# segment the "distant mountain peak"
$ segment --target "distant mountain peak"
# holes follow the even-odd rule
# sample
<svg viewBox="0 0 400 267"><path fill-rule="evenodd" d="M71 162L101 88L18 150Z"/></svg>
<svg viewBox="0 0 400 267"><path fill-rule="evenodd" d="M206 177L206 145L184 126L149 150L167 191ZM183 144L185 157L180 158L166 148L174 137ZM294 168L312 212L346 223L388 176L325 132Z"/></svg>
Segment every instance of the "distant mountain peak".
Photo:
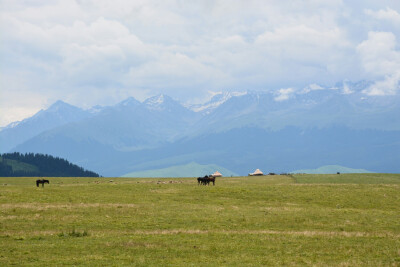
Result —
<svg viewBox="0 0 400 267"><path fill-rule="evenodd" d="M144 101L144 105L149 109L154 110L161 110L168 109L174 106L182 106L181 104L170 97L166 95L162 94L160 94L149 98Z"/></svg>
<svg viewBox="0 0 400 267"><path fill-rule="evenodd" d="M170 97L163 95L165 94L161 94L154 96L147 99L146 99L144 103L147 105L152 106L158 106L164 103L164 101L168 100L169 98Z"/></svg>
<svg viewBox="0 0 400 267"><path fill-rule="evenodd" d="M133 97L128 97L128 98L124 100L117 104L117 106L131 106L136 105L141 103Z"/></svg>
<svg viewBox="0 0 400 267"><path fill-rule="evenodd" d="M52 112L56 112L60 110L61 109L75 107L61 100L58 100L50 106L47 110L47 111Z"/></svg>
<svg viewBox="0 0 400 267"><path fill-rule="evenodd" d="M58 100L47 109L42 109L32 116L21 121L13 123L1 131L0 140L1 145L0 151L6 152L12 148L39 134L62 125L82 120L90 116L89 112L83 110L78 107L71 105L60 100Z"/></svg>

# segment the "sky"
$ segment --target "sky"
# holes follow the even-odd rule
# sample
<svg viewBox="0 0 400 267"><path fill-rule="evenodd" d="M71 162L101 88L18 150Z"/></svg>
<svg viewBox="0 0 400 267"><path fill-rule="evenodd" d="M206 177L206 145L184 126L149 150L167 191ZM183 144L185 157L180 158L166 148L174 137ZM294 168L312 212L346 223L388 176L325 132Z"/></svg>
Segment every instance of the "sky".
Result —
<svg viewBox="0 0 400 267"><path fill-rule="evenodd" d="M59 100L87 109L94 105L111 105L131 96L141 101L151 96L162 93L184 102L200 102L218 91L273 90L286 94L310 84L332 85L343 80L357 81L370 80L375 82L365 93L372 95L391 95L399 93L400 69L400 0L355 0L351 1L331 0L300 0L292 1L270 0L205 0L201 1L171 0L150 1L100 0L56 0L46 1L24 0L0 0L0 127L27 117Z"/></svg>

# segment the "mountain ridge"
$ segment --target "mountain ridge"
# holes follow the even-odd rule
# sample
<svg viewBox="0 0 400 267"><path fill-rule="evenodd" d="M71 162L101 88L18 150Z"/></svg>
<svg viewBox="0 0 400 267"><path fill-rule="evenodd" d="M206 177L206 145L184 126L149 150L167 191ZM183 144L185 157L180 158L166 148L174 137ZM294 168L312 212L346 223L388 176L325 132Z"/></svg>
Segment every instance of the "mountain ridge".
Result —
<svg viewBox="0 0 400 267"><path fill-rule="evenodd" d="M312 84L301 91L295 91L289 88L279 91L220 93L216 94L202 105L186 106L166 95L157 95L140 102L131 96L115 105L83 110L62 102L56 102L51 108L39 112L26 120L34 122L34 117L50 116L62 118L47 127L39 127L35 132L23 127L26 123L18 123L11 128L0 131L0 150L47 153L65 157L106 175L120 175L133 171L143 171L140 166L146 165L149 170L184 164L193 161L203 164L218 164L241 174L247 174L249 169L261 168L266 170L287 172L294 169L302 169L312 166L300 158L294 158L291 154L297 146L301 155L308 155L307 148L316 153L328 153L317 146L327 147L336 158L327 154L332 161L323 163L347 164L338 155L351 161L347 166L360 166L358 160L348 158L340 142L347 144L349 153L373 153L388 161L384 162L377 158L378 165L373 162L373 157L364 157L365 164L369 164L378 170L400 171L394 164L391 158L398 158L397 148L400 141L398 134L400 130L400 96L367 96L363 91L371 84L364 81L357 83L343 82L334 87ZM291 160L284 166L278 161L270 161L275 166L260 166L263 160L267 162L270 157L262 146L269 146L271 142L265 142L265 138L280 144L282 148L274 146L274 151L280 159L284 159L283 150ZM26 133L25 139L18 142L4 138L5 134L18 136L18 131ZM327 146L323 142L332 142L328 137L338 140L337 147ZM242 146L250 138L254 138L253 142L259 142L260 148L254 143L249 143L249 148ZM58 116L61 110L71 111L70 117L65 114ZM108 161L120 167L113 168L104 164ZM258 159L258 149L262 149L262 159ZM310 157L309 161L319 162L318 158ZM200 142L203 146L196 146L193 142ZM300 143L309 142L309 148ZM359 140L363 140L362 146L358 146ZM240 153L246 156L240 161ZM253 167L251 160L258 162ZM239 146L242 151L232 149ZM75 110L79 115L73 116ZM147 161L137 160L141 157ZM119 159L113 162L113 157ZM226 157L225 161L219 157Z"/></svg>

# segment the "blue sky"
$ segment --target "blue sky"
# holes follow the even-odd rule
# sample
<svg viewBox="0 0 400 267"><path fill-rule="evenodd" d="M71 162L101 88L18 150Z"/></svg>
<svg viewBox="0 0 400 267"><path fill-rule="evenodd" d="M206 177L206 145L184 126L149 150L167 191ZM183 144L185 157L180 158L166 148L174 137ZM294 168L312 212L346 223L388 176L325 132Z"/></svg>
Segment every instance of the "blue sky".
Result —
<svg viewBox="0 0 400 267"><path fill-rule="evenodd" d="M366 93L373 95L391 95L399 93L400 69L400 1L342 1L338 0L280 1L276 0L174 1L75 0L32 1L0 0L0 87L0 126L29 116L59 99L84 108L98 104L105 105L113 104L130 96L141 100L159 93L167 94L182 101L201 101L218 91L273 90L288 92L294 88L300 88L312 83L331 85L338 81L347 80L355 81L364 79L377 81Z"/></svg>

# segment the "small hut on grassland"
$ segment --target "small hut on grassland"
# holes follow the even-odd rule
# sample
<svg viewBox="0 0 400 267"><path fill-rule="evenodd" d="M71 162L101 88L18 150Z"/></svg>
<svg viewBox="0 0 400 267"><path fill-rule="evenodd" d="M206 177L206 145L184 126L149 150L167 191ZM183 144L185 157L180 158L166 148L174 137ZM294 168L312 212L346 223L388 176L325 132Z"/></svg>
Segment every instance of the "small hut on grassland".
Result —
<svg viewBox="0 0 400 267"><path fill-rule="evenodd" d="M249 176L260 176L264 175L262 171L259 170L261 169L256 169L254 172L249 174Z"/></svg>
<svg viewBox="0 0 400 267"><path fill-rule="evenodd" d="M210 176L214 177L222 177L222 174L219 172L217 171Z"/></svg>

